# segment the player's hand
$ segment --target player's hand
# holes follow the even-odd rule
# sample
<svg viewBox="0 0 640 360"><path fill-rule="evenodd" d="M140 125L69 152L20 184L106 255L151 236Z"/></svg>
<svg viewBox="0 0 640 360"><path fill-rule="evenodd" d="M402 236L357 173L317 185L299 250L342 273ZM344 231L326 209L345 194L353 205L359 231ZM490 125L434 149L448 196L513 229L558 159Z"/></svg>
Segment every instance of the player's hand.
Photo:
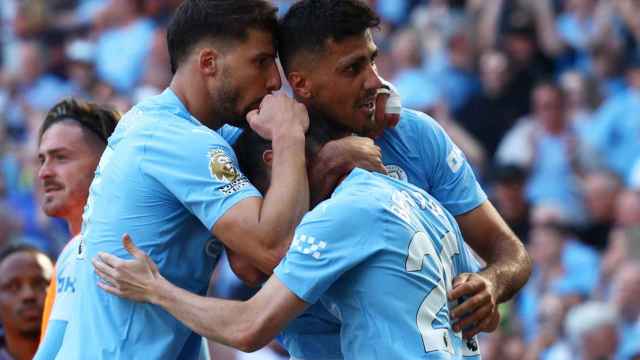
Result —
<svg viewBox="0 0 640 360"><path fill-rule="evenodd" d="M154 303L155 297L154 290L158 289L157 282L163 280L156 265L152 259L134 245L128 234L123 235L123 247L135 258L131 260L125 260L111 254L100 252L92 261L95 271L102 280L97 285L109 293L134 301Z"/></svg>
<svg viewBox="0 0 640 360"><path fill-rule="evenodd" d="M457 332L462 330L464 339L468 339L481 332L491 332L495 330L499 323L500 317L497 306L497 298L494 284L485 276L481 273L463 273L454 278L452 289L448 295L449 301L457 301L465 299L462 303L451 310L451 320L453 324L453 330Z"/></svg>
<svg viewBox="0 0 640 360"><path fill-rule="evenodd" d="M268 94L262 101L259 110L253 110L247 114L247 120L251 128L258 134L265 139L272 140L276 136L289 133L302 134L306 133L309 125L309 117L306 107L302 104L284 94Z"/></svg>
<svg viewBox="0 0 640 360"><path fill-rule="evenodd" d="M354 168L357 167L386 174L386 171L382 162L381 150L370 138L355 136L349 136L341 139L331 141L325 144L318 153L311 169L309 178L313 196L312 204L315 204L328 196L337 185L339 180L341 179Z"/></svg>

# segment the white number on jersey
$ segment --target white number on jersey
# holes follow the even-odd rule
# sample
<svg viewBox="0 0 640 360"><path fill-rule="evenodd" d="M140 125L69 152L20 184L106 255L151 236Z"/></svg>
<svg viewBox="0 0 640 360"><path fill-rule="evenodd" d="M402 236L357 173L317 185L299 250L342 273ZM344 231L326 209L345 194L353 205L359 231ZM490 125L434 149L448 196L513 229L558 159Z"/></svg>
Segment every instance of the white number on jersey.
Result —
<svg viewBox="0 0 640 360"><path fill-rule="evenodd" d="M440 277L439 283L425 298L418 311L417 318L417 326L421 335L426 352L439 351L444 351L454 354L453 345L447 328L434 329L432 325L437 315L447 302L447 293L451 289L453 269L452 257L460 252L454 233L450 231L446 233L442 239L443 248L440 254L436 252L433 241L426 232L417 231L413 236L410 243L405 267L407 272L414 272L421 271L426 256L434 256L437 260L437 272Z"/></svg>

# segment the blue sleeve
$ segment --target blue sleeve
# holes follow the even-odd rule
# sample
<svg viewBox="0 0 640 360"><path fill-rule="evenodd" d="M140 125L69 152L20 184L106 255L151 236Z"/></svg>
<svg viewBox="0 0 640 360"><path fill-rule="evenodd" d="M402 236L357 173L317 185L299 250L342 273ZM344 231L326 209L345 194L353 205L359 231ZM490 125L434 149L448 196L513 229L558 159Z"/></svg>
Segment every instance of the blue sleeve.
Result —
<svg viewBox="0 0 640 360"><path fill-rule="evenodd" d="M33 360L48 360L55 359L62 344L68 322L60 320L50 320L44 338L39 346Z"/></svg>
<svg viewBox="0 0 640 360"><path fill-rule="evenodd" d="M363 247L363 240L370 234L375 223L371 212L367 209L365 204L357 203L335 202L330 200L320 204L312 211L305 216L297 229L289 251L274 271L278 279L284 283L286 287L304 301L311 304L315 303L340 276L361 262L373 251L373 243Z"/></svg>
<svg viewBox="0 0 640 360"><path fill-rule="evenodd" d="M243 133L243 129L227 125L226 124L220 128L217 132L225 141L231 145L234 145L237 140L241 135Z"/></svg>
<svg viewBox="0 0 640 360"><path fill-rule="evenodd" d="M183 206L201 221L208 229L212 229L215 224L224 213L240 201L249 197L261 197L260 193L251 185L246 177L240 172L235 155L229 145L215 132L193 127L182 128L178 125L171 129L159 129L145 143L141 166L142 172L161 184L181 202Z"/></svg>
<svg viewBox="0 0 640 360"><path fill-rule="evenodd" d="M431 186L429 193L435 197L447 210L455 216L471 211L486 201L487 197L477 181L472 169L462 151L453 142L440 125L433 119L425 114L414 112L417 118L416 124L417 128L415 133L420 137L414 143L421 144L422 158L425 168L426 175Z"/></svg>

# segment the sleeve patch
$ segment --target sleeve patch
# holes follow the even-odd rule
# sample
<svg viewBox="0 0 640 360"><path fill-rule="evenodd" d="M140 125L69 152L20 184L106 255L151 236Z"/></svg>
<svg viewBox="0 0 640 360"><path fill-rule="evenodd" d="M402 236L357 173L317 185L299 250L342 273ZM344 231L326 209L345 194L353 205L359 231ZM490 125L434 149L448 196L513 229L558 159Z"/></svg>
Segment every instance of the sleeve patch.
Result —
<svg viewBox="0 0 640 360"><path fill-rule="evenodd" d="M218 189L225 195L230 195L239 191L250 184L247 178L241 174L230 157L221 149L213 149L208 152L209 162L209 170L212 177L216 180L228 184Z"/></svg>

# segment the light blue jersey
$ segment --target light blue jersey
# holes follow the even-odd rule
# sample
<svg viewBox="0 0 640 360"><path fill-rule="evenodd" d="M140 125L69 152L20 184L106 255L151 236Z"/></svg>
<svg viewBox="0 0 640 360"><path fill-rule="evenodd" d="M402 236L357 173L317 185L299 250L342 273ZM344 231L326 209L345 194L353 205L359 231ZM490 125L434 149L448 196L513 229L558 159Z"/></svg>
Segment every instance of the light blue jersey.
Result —
<svg viewBox="0 0 640 360"><path fill-rule="evenodd" d="M435 120L423 113L403 108L399 124L394 128L386 129L381 137L376 140L376 144L381 148L383 162L390 176L417 186L431 194L453 215L463 214L476 208L486 201L487 197L476 180L475 176L464 155ZM333 360L342 359L339 342L339 321L329 314L322 304L314 304L302 315L291 322L279 339L294 359L315 360Z"/></svg>
<svg viewBox="0 0 640 360"><path fill-rule="evenodd" d="M330 199L321 203L304 217L297 229L290 249L274 273L290 290L307 303L313 304L319 301L340 321L340 345L344 359L449 359L478 355L477 340L466 343L451 328L447 298L454 277L462 272L477 271L478 265L466 246L454 219L434 198L417 187L377 174L355 169L337 188Z"/></svg>
<svg viewBox="0 0 640 360"><path fill-rule="evenodd" d="M122 119L111 137L98 165L83 218L82 240L76 257L77 283L82 288L57 359L149 359L172 358L195 359L199 355L201 339L160 307L128 301L109 294L97 287L98 279L90 262L100 250L124 258L131 258L121 244L121 234L129 233L138 246L156 262L164 276L173 283L192 292L204 295L214 266L220 255L223 245L213 238L210 231L225 212L243 199L261 195L237 169L237 161L231 147L220 135L204 126L190 114L172 91L168 88L161 95L145 100L130 110Z"/></svg>
<svg viewBox="0 0 640 360"><path fill-rule="evenodd" d="M43 338L34 359L39 360L51 359L55 357L62 343L65 334L65 330L74 310L76 293L79 289L77 285L75 266L78 264L75 258L80 240L80 236L75 236L65 246L57 259L55 268L56 274L56 293L54 302L51 311L44 339Z"/></svg>

